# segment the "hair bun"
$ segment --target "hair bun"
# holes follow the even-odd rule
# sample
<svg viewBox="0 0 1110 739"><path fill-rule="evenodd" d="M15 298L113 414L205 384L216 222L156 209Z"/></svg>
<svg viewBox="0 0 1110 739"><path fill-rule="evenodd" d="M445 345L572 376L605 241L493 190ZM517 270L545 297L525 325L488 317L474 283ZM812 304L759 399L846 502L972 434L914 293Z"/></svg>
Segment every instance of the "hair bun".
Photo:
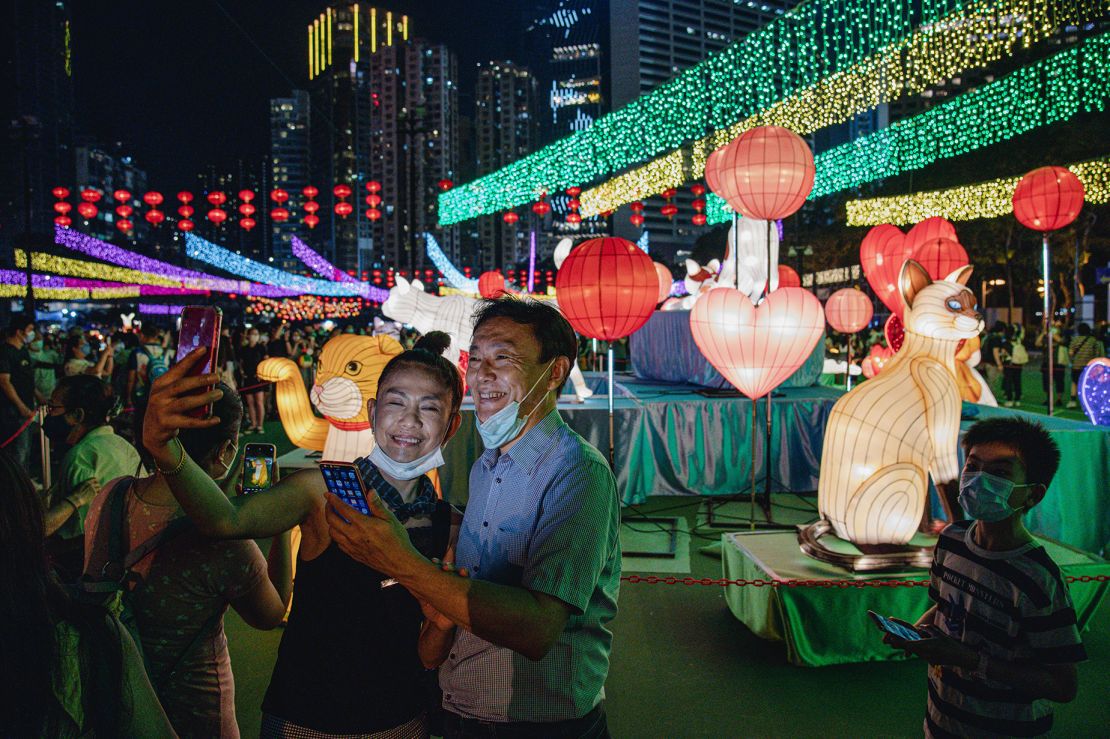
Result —
<svg viewBox="0 0 1110 739"><path fill-rule="evenodd" d="M450 346L451 342L451 336L445 332L433 330L421 336L412 348L415 350L420 350L425 351L436 356L442 356Z"/></svg>

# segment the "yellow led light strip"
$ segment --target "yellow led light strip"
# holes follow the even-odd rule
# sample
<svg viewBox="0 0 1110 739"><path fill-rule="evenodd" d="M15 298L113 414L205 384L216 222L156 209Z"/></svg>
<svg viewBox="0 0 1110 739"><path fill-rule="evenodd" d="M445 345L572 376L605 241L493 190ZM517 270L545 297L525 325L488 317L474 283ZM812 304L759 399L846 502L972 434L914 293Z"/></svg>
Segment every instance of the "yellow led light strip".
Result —
<svg viewBox="0 0 1110 739"><path fill-rule="evenodd" d="M375 54L378 49L377 40L377 7L371 7L370 12L370 22L371 44L371 52Z"/></svg>
<svg viewBox="0 0 1110 739"><path fill-rule="evenodd" d="M359 30L359 6L356 2L352 7L353 17L353 39L354 45L353 56L355 63L359 62L360 53L359 52L360 47Z"/></svg>
<svg viewBox="0 0 1110 739"><path fill-rule="evenodd" d="M45 272L67 276L107 281L171 287L182 287L181 281L141 271L36 252L32 252L32 269L39 272ZM26 269L26 253L21 249L15 249L14 254L16 267L22 269Z"/></svg>
<svg viewBox="0 0 1110 739"><path fill-rule="evenodd" d="M65 301L89 299L89 290L85 288L67 288L63 287L53 288L33 287L33 295L35 299L46 300L60 300ZM21 298L26 296L26 289L25 285L0 284L0 298Z"/></svg>
<svg viewBox="0 0 1110 739"><path fill-rule="evenodd" d="M315 75L314 54L314 33L313 26L309 25L307 28L308 40L308 56L309 80L313 79Z"/></svg>
<svg viewBox="0 0 1110 739"><path fill-rule="evenodd" d="M803 136L823 128L846 121L881 104L919 93L960 75L967 70L993 63L1010 55L1016 47L1027 46L1050 35L1064 23L1077 23L1092 10L1064 0L1002 0L980 2L935 24L916 29L909 37L842 73L832 75L746 119L674 151L582 193L580 214L590 217L702 177L708 155L752 127L777 124Z"/></svg>
<svg viewBox="0 0 1110 739"><path fill-rule="evenodd" d="M326 30L327 48L327 63L330 67L333 62L332 24L332 7L327 7L327 26Z"/></svg>
<svg viewBox="0 0 1110 739"><path fill-rule="evenodd" d="M1012 196L1021 176L1016 176L970 185L903 196L875 198L847 202L847 226L869 226L887 223L898 225L917 223L929 217L938 216L954 221L962 221L1000 217L1012 213ZM1086 203L1100 204L1110 202L1110 155L1099 159L1066 165L1083 182Z"/></svg>

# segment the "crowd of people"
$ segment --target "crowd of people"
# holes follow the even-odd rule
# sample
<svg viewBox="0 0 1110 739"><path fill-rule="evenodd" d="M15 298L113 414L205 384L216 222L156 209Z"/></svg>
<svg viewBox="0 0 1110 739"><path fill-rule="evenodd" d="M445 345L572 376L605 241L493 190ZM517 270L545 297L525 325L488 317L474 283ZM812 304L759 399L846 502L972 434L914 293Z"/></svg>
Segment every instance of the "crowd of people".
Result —
<svg viewBox="0 0 1110 739"><path fill-rule="evenodd" d="M192 376L206 349L176 358L171 332L145 326L136 334L73 332L50 342L77 350L33 360L28 346L41 339L33 320L12 320L0 358L4 429L20 429L43 403L61 461L54 485L42 491L30 477L29 450L9 443L0 453L0 557L0 620L0 716L6 732L19 736L238 736L232 672L222 618L230 607L251 627L270 630L287 620L262 708L264 737L607 737L604 695L620 586L620 505L609 461L565 423L555 403L580 348L574 332L557 310L542 303L508 298L480 304L465 376L444 357L449 337L431 331L388 362L369 406L375 445L354 463L366 488L367 516L332 495L315 468L290 474L262 492L236 496L240 436L262 426L265 402L251 411L259 363L268 355L310 360L328 336L323 327L254 326L225 332L215 373ZM1023 516L1045 497L1060 455L1043 427L1010 417L979 423L967 433L959 500L968 520L949 525L936 549L930 594L936 604L913 626L923 639L890 643L919 655L931 664L925 732L932 737L1005 727L1026 733L1052 726L1052 701L1067 702L1076 695L1076 663L1084 658L1073 609L1059 571L1023 525ZM485 448L470 470L468 505L460 512L437 487L442 451L461 426L464 379L473 400L475 427ZM134 408L131 437L111 425L122 407ZM288 532L301 530L295 583ZM62 378L37 377L62 366ZM271 538L267 556L254 541Z"/></svg>

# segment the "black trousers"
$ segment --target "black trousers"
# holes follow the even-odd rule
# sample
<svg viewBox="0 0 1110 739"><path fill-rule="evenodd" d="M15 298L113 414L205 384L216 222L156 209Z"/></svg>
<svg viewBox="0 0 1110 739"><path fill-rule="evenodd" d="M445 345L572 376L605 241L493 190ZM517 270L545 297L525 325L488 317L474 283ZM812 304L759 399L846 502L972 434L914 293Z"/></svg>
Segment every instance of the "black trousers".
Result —
<svg viewBox="0 0 1110 739"><path fill-rule="evenodd" d="M1003 392L1006 400L1015 401L1020 401L1022 393L1022 371L1023 367L1019 365L1005 365L1003 372Z"/></svg>
<svg viewBox="0 0 1110 739"><path fill-rule="evenodd" d="M444 739L610 739L603 705L599 705L580 718L557 722L543 723L521 722L490 722L473 719L464 718L450 711L444 711Z"/></svg>

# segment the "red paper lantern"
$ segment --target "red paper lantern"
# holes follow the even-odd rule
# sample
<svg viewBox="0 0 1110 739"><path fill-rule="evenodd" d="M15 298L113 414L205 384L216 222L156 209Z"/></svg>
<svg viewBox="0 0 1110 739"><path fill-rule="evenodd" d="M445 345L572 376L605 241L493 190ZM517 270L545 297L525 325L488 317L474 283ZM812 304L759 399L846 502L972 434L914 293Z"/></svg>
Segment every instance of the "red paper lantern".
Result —
<svg viewBox="0 0 1110 739"><path fill-rule="evenodd" d="M453 181L449 179L445 178L440 180L439 180L437 184L440 190L445 192L451 189L454 185Z"/></svg>
<svg viewBox="0 0 1110 739"><path fill-rule="evenodd" d="M308 200L304 202L302 207L304 211L308 214L315 214L320 208L320 204L313 200Z"/></svg>
<svg viewBox="0 0 1110 739"><path fill-rule="evenodd" d="M704 226L707 222L707 216L703 213L697 213L691 217L692 223L697 226Z"/></svg>
<svg viewBox="0 0 1110 739"><path fill-rule="evenodd" d="M642 227L645 219L640 213L634 213L629 219L632 224L638 227Z"/></svg>
<svg viewBox="0 0 1110 739"><path fill-rule="evenodd" d="M630 209L635 213L641 213L644 209L644 204L640 201L635 201L629 204Z"/></svg>
<svg viewBox="0 0 1110 739"><path fill-rule="evenodd" d="M304 222L310 229L314 229L318 225L320 221L319 217L311 213L305 216Z"/></svg>
<svg viewBox="0 0 1110 739"><path fill-rule="evenodd" d="M382 191L382 186L380 182L373 180L367 182L365 186L367 191L371 193L376 193Z"/></svg>
<svg viewBox="0 0 1110 739"><path fill-rule="evenodd" d="M152 208L153 209L148 210L144 217L148 222L155 226L160 225L165 219L165 214L160 210Z"/></svg>
<svg viewBox="0 0 1110 739"><path fill-rule="evenodd" d="M369 194L365 197L365 201L368 206L372 208L377 208L382 202L382 197L375 193L371 193L373 194Z"/></svg>
<svg viewBox="0 0 1110 739"><path fill-rule="evenodd" d="M130 220L126 219L120 219L116 221L116 228L121 232L125 233L131 231L133 228L133 224Z"/></svg>
<svg viewBox="0 0 1110 739"><path fill-rule="evenodd" d="M660 209L661 214L665 216L669 219L673 218L673 216L677 214L678 208L674 204L668 203Z"/></svg>
<svg viewBox="0 0 1110 739"><path fill-rule="evenodd" d="M479 292L483 298L492 299L496 299L505 294L505 277L500 271L488 271L483 273L479 276L478 283Z"/></svg>
<svg viewBox="0 0 1110 739"><path fill-rule="evenodd" d="M1012 199L1014 214L1018 221L1030 229L1046 232L1066 227L1076 219L1083 205L1085 194L1083 185L1076 175L1066 168L1055 166L1047 166L1033 170L1022 177L1015 189Z"/></svg>
<svg viewBox="0 0 1110 739"><path fill-rule="evenodd" d="M66 215L71 211L73 207L70 203L64 201L60 201L53 204L53 209L58 213L62 215Z"/></svg>
<svg viewBox="0 0 1110 739"><path fill-rule="evenodd" d="M733 141L712 154L706 161L706 180L712 190L727 201L732 208L746 217L767 220L776 220L791 215L802 206L812 189L815 175L815 167L812 153L802 138L787 129L776 126L761 126L746 131Z"/></svg>
<svg viewBox="0 0 1110 739"><path fill-rule="evenodd" d="M853 334L861 330L867 326L873 316L873 306L870 299L860 290L853 288L843 288L833 293L828 299L825 305L825 316L830 326L835 330L842 333Z"/></svg>
<svg viewBox="0 0 1110 739"><path fill-rule="evenodd" d="M669 269L664 265L657 262L652 262L657 273L659 281L659 290L657 302L661 303L669 297L672 287L673 281L673 277Z"/></svg>
<svg viewBox="0 0 1110 739"><path fill-rule="evenodd" d="M627 336L640 328L650 317L658 301L659 277L649 256L631 242L621 238L606 237L587 240L571 251L555 277L560 310L578 332L590 338L611 341Z"/></svg>
<svg viewBox="0 0 1110 739"><path fill-rule="evenodd" d="M207 218L218 226L228 219L228 214L223 210L219 208L213 208L207 212Z"/></svg>
<svg viewBox="0 0 1110 739"><path fill-rule="evenodd" d="M279 188L272 190L270 196L272 201L279 204L282 204L289 200L289 194L286 190Z"/></svg>
<svg viewBox="0 0 1110 739"><path fill-rule="evenodd" d="M765 396L803 365L820 339L824 326L824 317L820 301L806 289L787 287L774 291L757 307L753 305L749 296L733 288L719 287L709 290L696 301L690 315L690 326L695 342L708 361L738 390L753 399Z"/></svg>
<svg viewBox="0 0 1110 739"><path fill-rule="evenodd" d="M335 204L334 209L335 213L345 219L349 215L353 212L353 207L351 203L342 201Z"/></svg>
<svg viewBox="0 0 1110 739"><path fill-rule="evenodd" d="M511 225L517 223L519 220L519 215L514 211L509 211L504 213L502 217L504 222Z"/></svg>
<svg viewBox="0 0 1110 739"><path fill-rule="evenodd" d="M335 197L342 198L349 197L352 193L351 187L345 184L338 184L333 187L333 193Z"/></svg>
<svg viewBox="0 0 1110 739"><path fill-rule="evenodd" d="M123 204L116 207L115 212L119 217L124 219L128 218L133 214L134 210L130 205Z"/></svg>
<svg viewBox="0 0 1110 739"><path fill-rule="evenodd" d="M382 215L381 211L375 208L371 208L366 211L366 216L369 220L374 221L381 219Z"/></svg>
<svg viewBox="0 0 1110 739"><path fill-rule="evenodd" d="M189 232L195 229L195 223L187 218L183 218L178 221L178 227L181 231L185 232Z"/></svg>
<svg viewBox="0 0 1110 739"><path fill-rule="evenodd" d="M177 193L176 198L183 203L187 203L191 202L194 198L193 194L188 191L181 191Z"/></svg>
<svg viewBox="0 0 1110 739"><path fill-rule="evenodd" d="M319 189L311 185L306 186L302 189L302 193L306 199L313 200L319 193Z"/></svg>
<svg viewBox="0 0 1110 739"><path fill-rule="evenodd" d="M118 202L125 202L131 200L131 194L129 190L123 189L118 189L113 192L113 198Z"/></svg>
<svg viewBox="0 0 1110 739"><path fill-rule="evenodd" d="M696 183L690 187L691 191L696 197L700 197L705 194L706 190L704 186L699 183Z"/></svg>
<svg viewBox="0 0 1110 739"><path fill-rule="evenodd" d="M86 189L81 191L80 196L84 202L93 203L100 201L102 195L98 190L92 189Z"/></svg>
<svg viewBox="0 0 1110 739"><path fill-rule="evenodd" d="M69 197L70 193L69 189L65 187L61 186L57 186L52 189L52 194L56 199L61 200Z"/></svg>
<svg viewBox="0 0 1110 739"><path fill-rule="evenodd" d="M901 314L903 307L902 299L898 287L898 280L902 264L913 255L903 232L891 224L882 224L870 229L861 243L860 252L861 266L865 276L877 296L892 313Z"/></svg>
<svg viewBox="0 0 1110 739"><path fill-rule="evenodd" d="M660 194L663 198L668 199L673 198L677 193L677 188L668 188L661 192Z"/></svg>
<svg viewBox="0 0 1110 739"><path fill-rule="evenodd" d="M62 227L67 228L71 226L72 220L69 216L65 215L59 215L54 218L55 224Z"/></svg>
<svg viewBox="0 0 1110 739"><path fill-rule="evenodd" d="M913 253L913 259L922 265L934 281L942 280L954 271L968 264L969 259L965 250L956 240L946 237L940 237L929 240L917 247Z"/></svg>
<svg viewBox="0 0 1110 739"><path fill-rule="evenodd" d="M177 208L178 213L182 218L189 219L195 213L195 209L189 205L183 205Z"/></svg>
<svg viewBox="0 0 1110 739"><path fill-rule="evenodd" d="M212 205L217 207L223 204L227 201L226 195L221 191L212 191L206 197L207 201Z"/></svg>
<svg viewBox="0 0 1110 739"><path fill-rule="evenodd" d="M541 217L542 217L551 211L551 207L545 200L540 200L532 205L532 212Z"/></svg>
<svg viewBox="0 0 1110 739"><path fill-rule="evenodd" d="M238 212L243 216L249 217L253 215L256 211L256 207L252 204L248 202L244 202L238 206Z"/></svg>
<svg viewBox="0 0 1110 739"><path fill-rule="evenodd" d="M566 194L573 198L577 198L581 193L581 187L574 186L566 189Z"/></svg>
<svg viewBox="0 0 1110 739"><path fill-rule="evenodd" d="M248 189L243 189L238 192L238 197L242 202L248 203L255 198L255 194L252 190Z"/></svg>
<svg viewBox="0 0 1110 739"><path fill-rule="evenodd" d="M581 205L580 201L576 198L570 198L567 203L567 207L571 210L578 210Z"/></svg>
<svg viewBox="0 0 1110 739"><path fill-rule="evenodd" d="M871 347L869 355L862 360L861 365L862 374L868 379L872 378L881 372L886 363L893 357L896 350L876 344Z"/></svg>
<svg viewBox="0 0 1110 739"><path fill-rule="evenodd" d="M792 268L788 266L779 264L778 267L778 273L779 277L778 284L779 287L802 287L801 279L797 272Z"/></svg>
<svg viewBox="0 0 1110 739"><path fill-rule="evenodd" d="M78 204L77 209L78 213L86 220L90 220L96 217L98 213L98 208L91 202L86 202Z"/></svg>
<svg viewBox="0 0 1110 739"><path fill-rule="evenodd" d="M248 232L256 226L256 220L250 217L245 217L240 219L239 224L242 228L248 231Z"/></svg>
<svg viewBox="0 0 1110 739"><path fill-rule="evenodd" d="M694 210L699 212L704 210L706 206L706 200L698 198L692 201L691 206Z"/></svg>
<svg viewBox="0 0 1110 739"><path fill-rule="evenodd" d="M276 207L271 212L271 219L277 222L283 222L288 220L290 216L290 212L284 207Z"/></svg>
<svg viewBox="0 0 1110 739"><path fill-rule="evenodd" d="M581 223L582 219L581 215L575 212L570 212L566 217L566 222L572 224L577 224Z"/></svg>
<svg viewBox="0 0 1110 739"><path fill-rule="evenodd" d="M143 195L143 201L149 206L153 208L164 202L164 197L160 192L154 191L149 191Z"/></svg>

